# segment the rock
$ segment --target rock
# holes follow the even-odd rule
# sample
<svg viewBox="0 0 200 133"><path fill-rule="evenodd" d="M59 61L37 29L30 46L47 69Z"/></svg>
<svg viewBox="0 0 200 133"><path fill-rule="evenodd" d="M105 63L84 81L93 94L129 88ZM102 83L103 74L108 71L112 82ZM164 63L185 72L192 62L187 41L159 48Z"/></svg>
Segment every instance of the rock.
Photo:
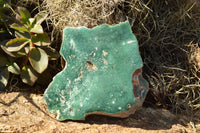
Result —
<svg viewBox="0 0 200 133"><path fill-rule="evenodd" d="M127 21L114 26L110 26L105 24L89 29L82 27L77 28L69 27L65 28L63 34L63 41L60 52L66 62L64 70L57 74L44 93L44 98L50 112L53 113L57 113L57 119L61 121L68 119L77 120L84 120L87 115L94 114L100 114L124 118L135 112L135 110L141 107L148 90L148 84L142 76L142 68L143 64L139 53L138 44L136 38L132 33L131 27Z"/></svg>

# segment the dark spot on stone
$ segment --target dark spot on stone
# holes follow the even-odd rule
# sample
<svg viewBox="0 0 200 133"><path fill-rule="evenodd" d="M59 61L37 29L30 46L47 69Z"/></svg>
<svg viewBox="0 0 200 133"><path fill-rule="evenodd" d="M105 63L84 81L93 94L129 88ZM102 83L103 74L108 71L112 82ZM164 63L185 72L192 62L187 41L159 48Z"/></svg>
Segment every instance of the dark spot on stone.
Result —
<svg viewBox="0 0 200 133"><path fill-rule="evenodd" d="M73 108L69 108L69 112L73 112Z"/></svg>
<svg viewBox="0 0 200 133"><path fill-rule="evenodd" d="M89 66L93 67L93 63L90 61L86 61Z"/></svg>

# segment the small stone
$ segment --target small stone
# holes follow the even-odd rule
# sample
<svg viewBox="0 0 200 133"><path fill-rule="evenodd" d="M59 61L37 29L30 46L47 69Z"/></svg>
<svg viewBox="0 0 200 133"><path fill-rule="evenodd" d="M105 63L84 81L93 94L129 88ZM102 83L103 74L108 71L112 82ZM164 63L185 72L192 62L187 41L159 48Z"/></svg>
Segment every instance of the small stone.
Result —
<svg viewBox="0 0 200 133"><path fill-rule="evenodd" d="M44 93L44 98L49 111L57 114L57 119L61 121L66 119L79 120L84 120L87 115L94 114L101 114L116 117L120 117L122 118L127 117L135 112L135 110L141 107L148 91L148 84L142 76L142 68L143 64L139 53L138 44L136 38L132 32L131 28L128 22L124 22L117 25L111 26L104 24L90 29L83 27L76 28L70 27L65 28L63 32L63 40L60 52L66 62L66 66L61 72L56 75Z"/></svg>

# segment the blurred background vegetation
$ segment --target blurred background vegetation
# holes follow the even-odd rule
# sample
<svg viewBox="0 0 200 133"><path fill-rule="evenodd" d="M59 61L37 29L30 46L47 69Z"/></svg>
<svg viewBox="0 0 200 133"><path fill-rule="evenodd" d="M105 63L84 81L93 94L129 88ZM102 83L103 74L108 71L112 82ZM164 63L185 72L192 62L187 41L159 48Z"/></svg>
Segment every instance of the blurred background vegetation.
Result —
<svg viewBox="0 0 200 133"><path fill-rule="evenodd" d="M170 110L175 113L181 113L188 116L188 119L199 121L200 111L200 50L199 46L200 42L200 0L11 0L10 5L15 12L18 6L27 8L31 14L32 17L38 13L45 13L49 15L42 24L43 28L50 38L52 48L53 46L58 52L62 41L62 29L67 26L71 26L76 27L81 26L85 26L89 28L105 23L112 25L128 20L132 28L133 33L135 34L138 40L140 48L140 52L144 62L143 75L148 81L150 85L150 90L148 95L144 104L146 106L165 108ZM47 72L51 78L47 80L45 76L41 76L39 81L33 86L39 89L42 93L54 75L62 69L61 64L59 59L50 62L48 68L49 72ZM8 90L15 90L24 84L19 81L17 76L10 76L9 82L7 86ZM1 29L7 33L2 37L1 35L1 40L13 38L12 34L8 33L12 31L7 21L7 26L2 23L7 20L3 19L0 23ZM42 85L45 80L46 85ZM10 13L13 11L7 11Z"/></svg>

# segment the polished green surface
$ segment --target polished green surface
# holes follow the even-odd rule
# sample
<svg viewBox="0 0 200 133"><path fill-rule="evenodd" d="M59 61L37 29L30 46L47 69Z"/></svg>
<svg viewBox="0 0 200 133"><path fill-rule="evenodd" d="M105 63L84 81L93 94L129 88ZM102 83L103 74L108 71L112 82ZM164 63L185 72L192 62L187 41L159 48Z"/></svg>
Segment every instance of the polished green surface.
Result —
<svg viewBox="0 0 200 133"><path fill-rule="evenodd" d="M136 99L133 93L132 75L135 71L143 66L142 60L139 53L137 39L132 33L130 26L128 22L124 22L114 26L109 26L105 24L96 27L92 29L88 29L84 27L75 28L69 27L65 28L63 34L63 41L60 52L63 57L66 61L66 65L63 71L62 71L56 75L48 87L44 95L45 102L47 103L48 109L51 113L57 113L57 119L62 121L67 119L80 120L84 120L86 113L98 112L102 112L110 114L115 114L126 111L140 99ZM148 84L142 77L141 79L142 89L137 92L142 100L146 95L148 86Z"/></svg>

